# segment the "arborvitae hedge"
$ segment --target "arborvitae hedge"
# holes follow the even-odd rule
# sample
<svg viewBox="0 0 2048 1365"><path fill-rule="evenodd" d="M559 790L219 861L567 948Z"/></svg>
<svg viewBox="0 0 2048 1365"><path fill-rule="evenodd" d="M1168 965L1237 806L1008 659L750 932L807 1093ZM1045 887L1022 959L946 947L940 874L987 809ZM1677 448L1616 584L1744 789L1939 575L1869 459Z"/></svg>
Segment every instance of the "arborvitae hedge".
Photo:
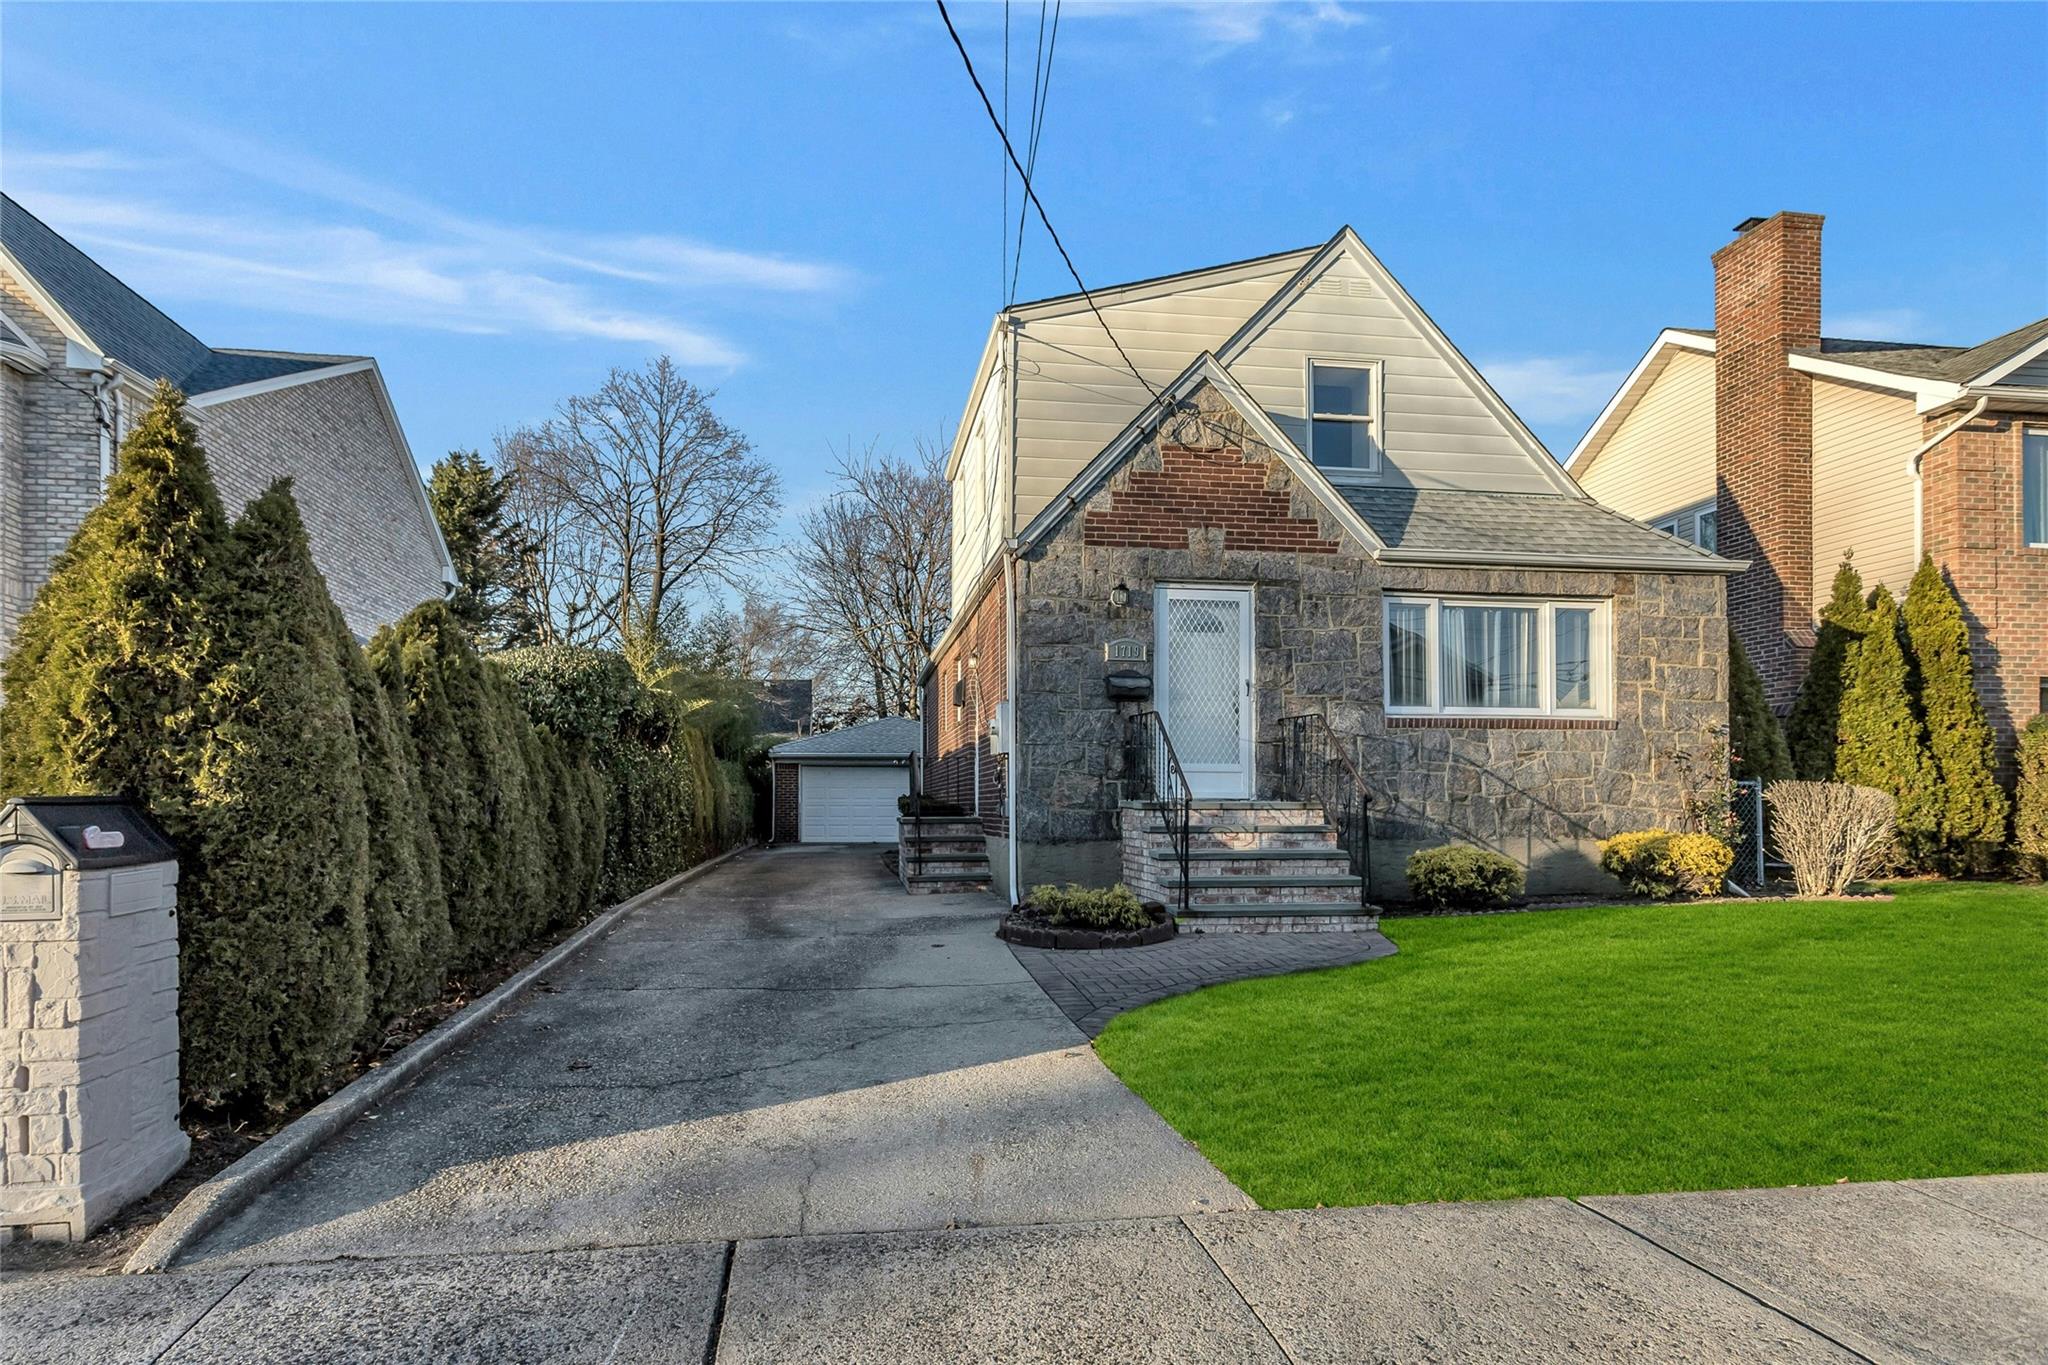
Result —
<svg viewBox="0 0 2048 1365"><path fill-rule="evenodd" d="M1863 637L1868 616L1860 574L1846 555L1834 578L1830 602L1823 610L1815 646L1784 730L1793 766L1801 780L1826 781L1835 779L1836 755L1843 693L1847 683L1851 648Z"/></svg>
<svg viewBox="0 0 2048 1365"><path fill-rule="evenodd" d="M195 783L204 850L196 876L181 877L181 1070L187 1094L207 1106L254 1100L285 1106L320 1092L328 1075L345 1062L367 1016L365 904L369 863L367 812L347 688L333 633L331 607L286 481L251 502L234 528L220 606L217 665L208 683L206 708L212 731Z"/></svg>
<svg viewBox="0 0 2048 1365"><path fill-rule="evenodd" d="M370 1008L363 1042L378 1042L388 1019L439 996L451 942L438 841L423 800L416 752L396 698L387 693L338 609L330 604L330 621L345 679L362 773L370 834L370 877L365 916L368 941L366 984Z"/></svg>
<svg viewBox="0 0 2048 1365"><path fill-rule="evenodd" d="M2037 878L2048 879L2048 714L2038 714L2021 730L2018 747L2018 793L2016 806L2014 848L2023 870Z"/></svg>
<svg viewBox="0 0 2048 1365"><path fill-rule="evenodd" d="M226 518L181 396L163 384L124 442L104 498L86 516L20 624L0 678L6 701L0 709L0 785L7 793L128 795L146 801L171 835L186 838L191 779L206 732L200 705L211 655L211 618L228 543Z"/></svg>
<svg viewBox="0 0 2048 1365"><path fill-rule="evenodd" d="M1899 855L1907 867L1926 867L1939 849L1941 804L1938 779L1922 725L1911 702L1909 673L1897 606L1888 588L1877 589L1864 637L1851 651L1848 685L1840 702L1840 738L1835 761L1835 780L1875 788L1893 795L1898 801L1897 836Z"/></svg>
<svg viewBox="0 0 2048 1365"><path fill-rule="evenodd" d="M1767 783L1791 778L1792 764L1785 737L1766 700L1763 684L1733 628L1728 631L1730 670L1730 747L1735 757L1734 773L1737 778L1756 778Z"/></svg>
<svg viewBox="0 0 2048 1365"><path fill-rule="evenodd" d="M423 604L361 652L326 592L287 486L272 488L230 530L181 397L166 385L123 444L119 469L24 618L4 667L5 701L0 707L0 784L10 793L126 795L148 804L180 847L181 1076L191 1102L240 1109L286 1106L317 1095L357 1044L373 1044L390 1018L435 996L447 971L493 968L518 948L743 836L746 803L729 801L734 766L677 731L675 706L641 687L617 659L578 666L575 677L607 691L603 745L566 725L535 726L519 700L516 676L483 663L444 603ZM615 831L611 811L632 817Z"/></svg>
<svg viewBox="0 0 2048 1365"><path fill-rule="evenodd" d="M2010 805L1997 779L1995 737L1975 687L1968 628L1960 602L1931 556L1924 558L1912 581L1904 605L1904 619L1913 662L1918 674L1920 709L1939 782L1940 820L1939 866L1950 872L1988 873L2002 861Z"/></svg>

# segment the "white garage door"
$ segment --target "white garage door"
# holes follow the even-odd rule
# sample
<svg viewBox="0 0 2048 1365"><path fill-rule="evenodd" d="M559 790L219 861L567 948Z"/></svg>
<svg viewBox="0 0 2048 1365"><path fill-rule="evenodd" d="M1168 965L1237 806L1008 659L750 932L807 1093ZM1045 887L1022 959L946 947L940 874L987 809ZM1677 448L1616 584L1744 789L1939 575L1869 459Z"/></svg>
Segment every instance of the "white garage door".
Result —
<svg viewBox="0 0 2048 1365"><path fill-rule="evenodd" d="M895 843L897 836L897 798L909 791L907 770L891 766L831 766L806 763L799 769L799 834L802 842L840 843L859 842Z"/></svg>

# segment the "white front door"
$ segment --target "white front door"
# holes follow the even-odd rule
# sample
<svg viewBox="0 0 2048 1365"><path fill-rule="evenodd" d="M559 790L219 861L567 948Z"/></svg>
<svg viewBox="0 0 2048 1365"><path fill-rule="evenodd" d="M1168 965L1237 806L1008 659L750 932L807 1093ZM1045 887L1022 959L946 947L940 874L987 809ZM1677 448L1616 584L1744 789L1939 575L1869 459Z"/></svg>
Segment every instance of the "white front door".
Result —
<svg viewBox="0 0 2048 1365"><path fill-rule="evenodd" d="M1195 797L1242 798L1252 795L1254 718L1253 667L1253 593L1251 588L1192 586L1157 589L1157 705Z"/></svg>

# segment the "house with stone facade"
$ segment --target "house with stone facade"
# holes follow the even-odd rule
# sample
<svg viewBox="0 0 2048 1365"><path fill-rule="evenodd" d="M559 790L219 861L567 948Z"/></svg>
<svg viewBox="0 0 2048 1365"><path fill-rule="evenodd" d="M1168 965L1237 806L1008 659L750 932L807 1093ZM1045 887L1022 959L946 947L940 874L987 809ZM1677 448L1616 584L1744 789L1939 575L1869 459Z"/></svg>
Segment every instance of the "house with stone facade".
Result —
<svg viewBox="0 0 2048 1365"><path fill-rule="evenodd" d="M1406 852L1455 840L1502 851L1527 867L1532 891L1613 890L1597 866L1597 842L1617 832L1681 820L1690 769L1717 752L1727 719L1725 580L1742 566L1616 513L1586 495L1353 231L1314 247L1005 309L992 323L951 455L953 616L924 671L922 792L975 812L996 888L1011 895L1043 881L1128 882L1216 928L1342 927L1368 921L1376 901L1403 896Z"/></svg>
<svg viewBox="0 0 2048 1365"><path fill-rule="evenodd" d="M377 363L372 357L211 348L8 197L0 194L0 650L4 650L57 555L101 495L121 440L161 378L184 390L229 513L234 514L281 476L291 476L316 560L351 628L362 636L454 586L453 568Z"/></svg>
<svg viewBox="0 0 2048 1365"><path fill-rule="evenodd" d="M1730 616L1780 713L1788 709L1803 675L1818 616L1844 555L1851 555L1865 582L1902 595L1923 555L1931 555L1953 583L1969 620L1979 689L2009 765L2018 726L2048 708L2048 318L2036 319L1974 346L1942 346L1822 335L1820 215L1788 212L1747 220L1714 256L1714 329L1664 329L1568 459L1568 470L1600 501L1668 531L1750 563L1728 586Z"/></svg>

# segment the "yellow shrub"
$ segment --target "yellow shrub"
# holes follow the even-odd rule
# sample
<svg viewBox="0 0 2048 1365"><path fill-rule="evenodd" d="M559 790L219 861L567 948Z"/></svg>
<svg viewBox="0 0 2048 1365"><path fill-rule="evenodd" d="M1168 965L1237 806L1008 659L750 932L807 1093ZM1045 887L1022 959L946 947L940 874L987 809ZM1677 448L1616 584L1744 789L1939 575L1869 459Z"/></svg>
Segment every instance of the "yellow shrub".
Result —
<svg viewBox="0 0 2048 1365"><path fill-rule="evenodd" d="M1733 862L1734 852L1725 842L1706 834L1678 834L1661 828L1618 834L1602 844L1601 867L1638 894L1664 900L1677 895L1710 895L1718 891Z"/></svg>
<svg viewBox="0 0 2048 1365"><path fill-rule="evenodd" d="M1734 849L1716 837L1705 834L1681 834L1672 836L1667 845L1667 857L1681 894L1704 896L1718 893L1734 861Z"/></svg>

